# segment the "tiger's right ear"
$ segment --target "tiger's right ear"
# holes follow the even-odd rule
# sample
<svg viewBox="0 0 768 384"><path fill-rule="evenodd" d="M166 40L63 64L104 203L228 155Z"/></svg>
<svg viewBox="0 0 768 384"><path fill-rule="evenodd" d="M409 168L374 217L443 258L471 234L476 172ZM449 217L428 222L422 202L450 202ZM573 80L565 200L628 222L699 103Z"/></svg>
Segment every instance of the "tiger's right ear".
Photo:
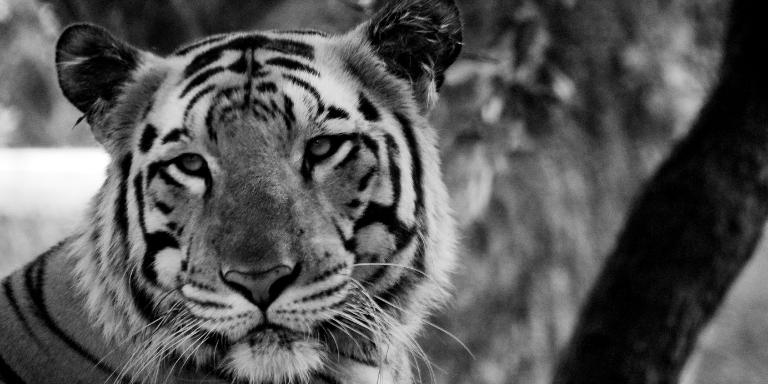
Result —
<svg viewBox="0 0 768 384"><path fill-rule="evenodd" d="M120 95L125 84L139 65L145 53L115 38L103 28L90 24L73 24L63 31L56 44L56 62L59 84L64 94L71 103L84 113L87 120L93 126L95 121L112 108ZM98 141L102 141L98 132L94 131Z"/></svg>

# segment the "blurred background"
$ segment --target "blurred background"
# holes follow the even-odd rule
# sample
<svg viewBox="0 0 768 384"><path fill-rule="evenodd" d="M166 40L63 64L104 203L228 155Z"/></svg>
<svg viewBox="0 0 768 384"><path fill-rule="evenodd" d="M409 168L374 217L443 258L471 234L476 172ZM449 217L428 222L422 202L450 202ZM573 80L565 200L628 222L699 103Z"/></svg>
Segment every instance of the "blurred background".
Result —
<svg viewBox="0 0 768 384"><path fill-rule="evenodd" d="M475 356L435 327L426 329L421 342L431 360L436 383L548 383L557 352L566 342L578 308L622 224L632 198L690 124L716 76L728 2L712 0L458 0L465 23L465 50L450 71L432 119L440 131L445 173L461 231L461 268L455 276L455 300L433 322L459 338ZM98 23L136 45L164 55L188 40L214 33L248 29L312 27L341 33L367 17L384 0L159 0L155 1L111 0L0 0L0 275L4 275L57 242L77 224L88 198L102 182L107 156L96 146L86 123L75 124L79 116L58 91L54 69L54 42L62 27L77 20ZM768 246L763 244L706 332L684 376L685 383L768 383L768 278ZM433 382L422 368L423 382Z"/></svg>

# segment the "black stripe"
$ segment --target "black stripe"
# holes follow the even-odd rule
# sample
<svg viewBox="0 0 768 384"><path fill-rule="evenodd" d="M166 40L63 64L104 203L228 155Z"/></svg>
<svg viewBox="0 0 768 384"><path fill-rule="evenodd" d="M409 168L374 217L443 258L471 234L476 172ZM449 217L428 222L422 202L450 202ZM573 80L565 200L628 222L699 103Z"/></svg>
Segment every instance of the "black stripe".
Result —
<svg viewBox="0 0 768 384"><path fill-rule="evenodd" d="M156 319L156 315L154 311L154 307L150 295L140 285L135 274L129 274L131 296L136 307L139 313L147 323L151 323Z"/></svg>
<svg viewBox="0 0 768 384"><path fill-rule="evenodd" d="M246 72L249 74L254 71L253 64L261 65L254 61L254 53L252 49L246 49L241 56L246 62ZM245 94L243 98L243 104L248 103L251 99L252 87L253 81L253 77L248 75L246 77Z"/></svg>
<svg viewBox="0 0 768 384"><path fill-rule="evenodd" d="M416 232L415 228L409 227L397 218L396 210L394 206L385 206L371 201L366 208L365 211L355 223L354 228L354 232L358 232L359 230L372 224L379 223L385 226L390 233L395 237L396 250L398 251L405 247Z"/></svg>
<svg viewBox="0 0 768 384"><path fill-rule="evenodd" d="M220 50L215 48L198 55L193 59L189 65L187 65L184 71L183 78L186 79L192 75L196 73L205 67L218 60L223 52Z"/></svg>
<svg viewBox="0 0 768 384"><path fill-rule="evenodd" d="M422 164L419 152L418 144L416 141L412 125L410 121L404 116L395 112L395 116L401 126L408 145L411 157L413 186L415 191L416 199L415 205L417 218L423 213L424 207L422 168Z"/></svg>
<svg viewBox="0 0 768 384"><path fill-rule="evenodd" d="M358 186L358 191L361 192L366 190L367 189L372 178L376 172L376 168L372 167L360 180Z"/></svg>
<svg viewBox="0 0 768 384"><path fill-rule="evenodd" d="M172 212L174 208L166 203L162 201L156 199L155 204L155 205L161 212L162 213L166 215Z"/></svg>
<svg viewBox="0 0 768 384"><path fill-rule="evenodd" d="M324 383L319 383L322 384L342 384L341 382L330 376L326 374L322 373L317 373L319 374L316 374L317 379L321 379Z"/></svg>
<svg viewBox="0 0 768 384"><path fill-rule="evenodd" d="M185 137L190 137L188 129L183 127L181 128L174 128L167 134L161 140L162 144L167 144L173 142L180 141L182 137L187 136Z"/></svg>
<svg viewBox="0 0 768 384"><path fill-rule="evenodd" d="M214 99L211 103L206 114L205 121L205 126L206 126L208 135L211 141L217 142L217 133L214 129L213 125L214 113L219 106L219 99L230 98L237 92L239 92L243 89L240 87L230 87L223 89L219 90ZM256 101L255 99L249 101L253 103Z"/></svg>
<svg viewBox="0 0 768 384"><path fill-rule="evenodd" d="M177 239L167 232L155 232L151 233L145 233L144 238L146 246L146 251L142 263L142 271L145 278L151 283L156 285L158 282L157 272L154 268L157 254L161 251L167 248L178 249L179 245Z"/></svg>
<svg viewBox="0 0 768 384"><path fill-rule="evenodd" d="M276 66L284 68L291 70L307 72L308 73L316 76L320 76L319 72L315 69L305 64L295 60L289 58L283 57L275 57L266 61L265 64L270 65Z"/></svg>
<svg viewBox="0 0 768 384"><path fill-rule="evenodd" d="M193 78L189 82L182 92L179 98L183 98L193 89L197 86L203 83L211 77L226 70L226 68L220 66L216 66L208 69L198 74Z"/></svg>
<svg viewBox="0 0 768 384"><path fill-rule="evenodd" d="M380 114L378 110L366 96L362 93L359 93L359 99L358 110L363 116L366 120L371 121L376 121L380 120Z"/></svg>
<svg viewBox="0 0 768 384"><path fill-rule="evenodd" d="M168 173L164 167L160 167L162 168L159 168L157 173L164 182L172 186L179 188L183 188L184 186L183 184L178 181L172 176Z"/></svg>
<svg viewBox="0 0 768 384"><path fill-rule="evenodd" d="M36 343L37 345L42 346L42 342L38 338L32 330L28 323L26 318L22 312L18 303L16 299L14 291L11 284L10 277L9 277L5 279L4 278L3 283L4 293L14 312L19 321L26 332Z"/></svg>
<svg viewBox="0 0 768 384"><path fill-rule="evenodd" d="M379 146L375 139L372 137L364 133L359 134L359 135L362 139L364 145L369 148L370 151L374 153L374 154L378 159L378 154Z"/></svg>
<svg viewBox="0 0 768 384"><path fill-rule="evenodd" d="M132 162L132 155L129 153L125 155L120 163L120 170L119 191L116 197L114 212L114 220L118 232L125 238L127 238L128 227L127 208L127 192L128 184L127 179L128 179Z"/></svg>
<svg viewBox="0 0 768 384"><path fill-rule="evenodd" d="M304 303L321 298L327 297L339 292L349 284L349 281L346 280L341 283L337 285L305 297L294 301L300 303Z"/></svg>
<svg viewBox="0 0 768 384"><path fill-rule="evenodd" d="M237 60L230 64L227 69L238 74L246 74L248 71L248 57L253 55L251 50L246 50L248 51L242 53Z"/></svg>
<svg viewBox="0 0 768 384"><path fill-rule="evenodd" d="M195 304L199 306L204 307L220 309L231 309L232 307L233 306L217 302L203 300L199 300L191 297L186 297L186 300Z"/></svg>
<svg viewBox="0 0 768 384"><path fill-rule="evenodd" d="M255 116L259 118L264 121L267 121L267 117L274 118L277 110L276 108L273 108L266 104L262 101L258 99L253 99L250 101L251 105L251 110ZM234 109L232 106L227 109ZM224 110L222 110L223 115Z"/></svg>
<svg viewBox="0 0 768 384"><path fill-rule="evenodd" d="M49 330L78 354L108 374L113 375L118 374L98 358L89 353L84 347L76 342L61 329L55 322L48 311L44 296L45 274L45 270L48 258L58 247L54 247L29 265L25 271L25 284L31 300L34 306L33 311L37 316Z"/></svg>
<svg viewBox="0 0 768 384"><path fill-rule="evenodd" d="M366 357L363 357L351 355L340 351L335 352L339 357L351 360L357 363L361 364L375 367L379 364L375 361Z"/></svg>
<svg viewBox="0 0 768 384"><path fill-rule="evenodd" d="M263 36L258 36L259 38L268 40L261 46L257 46L258 49L264 49L302 57L308 60L314 60L314 48L312 45L302 42L286 39L269 39ZM245 40L246 44L248 43L247 37Z"/></svg>
<svg viewBox="0 0 768 384"><path fill-rule="evenodd" d="M330 106L328 109L328 113L326 115L325 119L329 120L332 119L347 119L349 118L349 114L344 110L338 107L334 106Z"/></svg>
<svg viewBox="0 0 768 384"><path fill-rule="evenodd" d="M298 30L280 30L270 31L274 33L285 34L308 35L313 35L325 37L330 36L328 33L321 31L310 29L300 29Z"/></svg>
<svg viewBox="0 0 768 384"><path fill-rule="evenodd" d="M385 135L385 140L387 148L387 153L389 165L390 181L393 195L392 200L392 209L397 210L401 194L402 184L400 168L397 163L396 157L399 156L399 150L393 137L389 134Z"/></svg>
<svg viewBox="0 0 768 384"><path fill-rule="evenodd" d="M157 161L159 162L154 162L148 165L147 170L147 185L150 185L159 172L162 168L167 166L171 161ZM139 182L134 180L135 185Z"/></svg>
<svg viewBox="0 0 768 384"><path fill-rule="evenodd" d="M146 233L146 228L144 214L145 205L144 204L144 199L143 186L142 173L140 172L135 176L133 180L134 188L134 192L137 204L137 208L139 219L139 223L142 233Z"/></svg>
<svg viewBox="0 0 768 384"><path fill-rule="evenodd" d="M187 78L209 64L219 59L224 51L230 50L241 51L248 49L258 49L269 50L291 55L299 56L310 60L314 60L314 48L310 45L302 42L286 39L272 39L262 35L249 35L238 37L211 48L207 51L198 55L185 69L183 77Z"/></svg>
<svg viewBox="0 0 768 384"><path fill-rule="evenodd" d="M308 285L319 282L328 278L335 275L340 274L341 271L350 265L346 262L342 262L337 264L333 267L327 270L321 274L317 276L310 281ZM331 255L327 252L325 255L327 257Z"/></svg>
<svg viewBox="0 0 768 384"><path fill-rule="evenodd" d="M158 135L157 132L157 128L151 124L147 124L144 129L141 136L139 144L139 148L142 153L147 153L151 148L154 142Z"/></svg>
<svg viewBox="0 0 768 384"><path fill-rule="evenodd" d="M173 54L179 56L184 55L204 45L214 43L218 41L222 40L228 36L223 34L224 35L215 35L182 47L176 50Z"/></svg>
<svg viewBox="0 0 768 384"><path fill-rule="evenodd" d="M284 94L284 108L283 108L287 118L288 118L292 121L296 120L293 108L294 106L293 100L288 96Z"/></svg>
<svg viewBox="0 0 768 384"><path fill-rule="evenodd" d="M321 99L321 96L315 87L314 87L307 82L291 74L283 74L282 77L294 84L302 88L310 94L315 100L318 109L317 114L321 114L325 109L324 104Z"/></svg>
<svg viewBox="0 0 768 384"><path fill-rule="evenodd" d="M213 124L213 117L214 111L216 107L216 103L212 102L207 111L205 121L205 126L210 140L215 143L217 142L217 133L214 129Z"/></svg>
<svg viewBox="0 0 768 384"><path fill-rule="evenodd" d="M275 93L278 91L277 87L275 83L269 82L264 82L257 84L255 88L257 92L266 93Z"/></svg>
<svg viewBox="0 0 768 384"><path fill-rule="evenodd" d="M188 123L188 118L191 111L199 100L201 98L207 94L212 92L215 89L215 85L209 85L201 90L192 97L186 107L184 112L183 123L186 126Z"/></svg>
<svg viewBox="0 0 768 384"><path fill-rule="evenodd" d="M293 124L295 121L295 115L293 109L293 102L288 95L284 95L283 107L282 116L284 121L285 127L287 131L291 131L293 128Z"/></svg>
<svg viewBox="0 0 768 384"><path fill-rule="evenodd" d="M23 384L25 383L21 377L17 374L7 362L3 358L0 354L0 379L3 383L12 384Z"/></svg>

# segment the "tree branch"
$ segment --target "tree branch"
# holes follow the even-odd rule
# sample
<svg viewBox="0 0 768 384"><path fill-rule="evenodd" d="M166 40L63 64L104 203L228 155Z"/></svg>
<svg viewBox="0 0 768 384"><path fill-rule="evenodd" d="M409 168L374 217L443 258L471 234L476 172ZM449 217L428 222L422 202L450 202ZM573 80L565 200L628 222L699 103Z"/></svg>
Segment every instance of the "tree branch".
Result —
<svg viewBox="0 0 768 384"><path fill-rule="evenodd" d="M701 331L713 316L732 283L754 252L768 217L768 60L763 53L763 38L768 35L768 2L761 0L734 0L719 84L702 110L689 135L675 149L638 198L614 249L603 268L584 306L570 343L557 367L554 382L558 384L591 383L675 383Z"/></svg>

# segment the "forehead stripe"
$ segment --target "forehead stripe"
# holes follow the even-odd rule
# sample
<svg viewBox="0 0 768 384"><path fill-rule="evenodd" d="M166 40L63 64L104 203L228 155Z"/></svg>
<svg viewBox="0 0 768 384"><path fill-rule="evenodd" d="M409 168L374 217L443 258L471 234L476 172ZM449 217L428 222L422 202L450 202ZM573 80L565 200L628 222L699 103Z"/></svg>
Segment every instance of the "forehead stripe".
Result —
<svg viewBox="0 0 768 384"><path fill-rule="evenodd" d="M284 34L305 35L312 35L325 37L330 36L328 33L321 31L310 29L301 29L299 30L281 30L271 31L271 32L279 34Z"/></svg>
<svg viewBox="0 0 768 384"><path fill-rule="evenodd" d="M157 128L151 124L147 124L144 129L141 136L139 144L139 150L143 153L147 153L151 149L155 139L157 138Z"/></svg>
<svg viewBox="0 0 768 384"><path fill-rule="evenodd" d="M186 78L200 70L209 64L219 59L224 52L229 50L244 51L247 49L256 49L269 50L291 55L302 57L308 60L314 60L314 49L311 45L301 42L285 39L271 39L262 35L249 35L232 39L220 45L215 46L207 51L198 55L184 70L184 77Z"/></svg>
<svg viewBox="0 0 768 384"><path fill-rule="evenodd" d="M325 118L326 120L337 119L347 119L349 118L349 114L344 110L338 107L334 106L330 106L328 109L328 113L327 113Z"/></svg>
<svg viewBox="0 0 768 384"><path fill-rule="evenodd" d="M193 96L187 105L184 112L183 120L183 124L186 126L188 122L189 115L191 111L199 100L204 96L211 92L215 89L215 85L208 85Z"/></svg>
<svg viewBox="0 0 768 384"><path fill-rule="evenodd" d="M296 71L302 71L311 74L315 76L320 76L319 72L315 69L305 64L295 60L285 57L275 57L267 60L264 64L281 67L289 70Z"/></svg>
<svg viewBox="0 0 768 384"><path fill-rule="evenodd" d="M167 134L161 140L162 144L167 144L173 142L180 141L183 136L189 137L189 131L185 128L174 128Z"/></svg>
<svg viewBox="0 0 768 384"><path fill-rule="evenodd" d="M211 77L226 70L227 69L221 66L217 66L199 73L193 78L189 82L182 92L179 98L184 98L192 89L201 84L207 80Z"/></svg>
<svg viewBox="0 0 768 384"><path fill-rule="evenodd" d="M283 74L283 78L289 81L295 85L306 90L315 100L318 108L317 114L320 114L324 112L325 108L320 95L317 89L313 86L307 82L291 74Z"/></svg>
<svg viewBox="0 0 768 384"><path fill-rule="evenodd" d="M224 39L229 35L215 35L182 47L176 50L173 54L179 56L184 55L192 51L205 45L214 43Z"/></svg>

